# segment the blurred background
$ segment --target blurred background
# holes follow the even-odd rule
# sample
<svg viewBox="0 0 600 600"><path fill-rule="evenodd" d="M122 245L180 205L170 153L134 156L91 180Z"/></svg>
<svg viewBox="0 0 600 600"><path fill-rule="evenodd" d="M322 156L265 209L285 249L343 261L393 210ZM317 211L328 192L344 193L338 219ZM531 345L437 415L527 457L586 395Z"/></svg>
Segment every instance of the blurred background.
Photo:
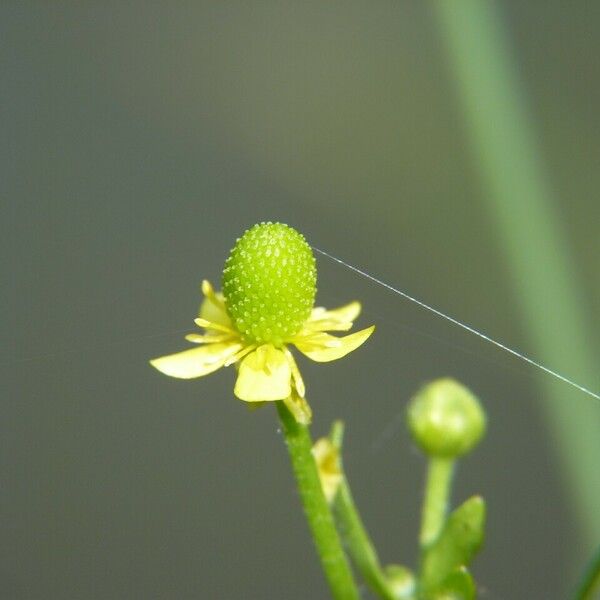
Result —
<svg viewBox="0 0 600 600"><path fill-rule="evenodd" d="M280 220L297 228L315 245L519 349L598 391L599 308L600 74L598 70L600 7L596 4L492 2L202 2L4 3L0 6L2 261L5 268L1 362L4 380L1 427L2 525L1 597L11 599L328 598L328 594L301 510L273 406L252 413L232 395L232 369L193 382L168 379L149 367L147 359L186 348L183 335L192 330L203 277L219 283L221 267L236 237L257 221ZM412 446L402 422L405 403L424 381L450 374L477 392L489 415L489 433L479 448L460 464L453 504L481 492L490 506L486 544L473 569L484 599L565 598L600 537L600 404L319 255L319 304L331 307L359 298L365 307L358 325L378 324L376 336L347 359L327 366L301 361L314 414L313 435L324 435L335 417L346 420L345 464L355 497L383 561L416 565L416 541L425 462Z"/></svg>

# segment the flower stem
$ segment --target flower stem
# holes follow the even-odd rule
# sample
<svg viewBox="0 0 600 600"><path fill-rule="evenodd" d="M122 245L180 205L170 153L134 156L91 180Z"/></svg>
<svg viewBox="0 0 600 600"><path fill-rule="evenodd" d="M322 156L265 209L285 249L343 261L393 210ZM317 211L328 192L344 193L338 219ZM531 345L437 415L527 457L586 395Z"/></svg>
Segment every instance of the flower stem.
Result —
<svg viewBox="0 0 600 600"><path fill-rule="evenodd" d="M315 461L312 452L312 441L308 428L296 421L282 401L277 401L276 405L287 445L303 506L320 560L334 598L338 600L358 600L359 596L349 564L344 553L338 533L335 527L332 515L323 493Z"/></svg>
<svg viewBox="0 0 600 600"><path fill-rule="evenodd" d="M530 116L526 88L520 76L522 69L515 59L519 52L511 45L510 28L507 22L504 3L491 0L465 0L458 2L435 0L430 3L438 23L463 110L466 133L483 182L481 201L486 202L505 254L507 270L511 272L524 327L529 335L532 349L541 362L559 366L563 372L583 381L597 382L597 354L589 331L595 315L587 313L586 290L582 288L581 269L569 243L569 232L563 216L569 205L559 205L552 180L552 174L543 160L538 133ZM546 376L539 379L542 387L540 410L544 412L556 442L551 444L561 462L565 490L571 494L571 501L579 521L580 548L593 547L600 538L600 512L598 508L600 473L596 462L600 452L600 426L596 403L555 384ZM547 303L540 298L552 298Z"/></svg>
<svg viewBox="0 0 600 600"><path fill-rule="evenodd" d="M598 547L597 551L590 561L576 591L574 598L576 600L592 600L594 592L600 588L600 547Z"/></svg>
<svg viewBox="0 0 600 600"><path fill-rule="evenodd" d="M429 461L425 496L423 505L420 538L421 551L425 552L437 539L445 523L450 490L454 468L455 460L451 458L431 457Z"/></svg>
<svg viewBox="0 0 600 600"><path fill-rule="evenodd" d="M355 566L371 589L381 597L387 600L394 600L395 596L390 587L381 567L377 553L367 532L354 502L348 482L342 469L342 479L333 504L334 515L342 537L348 549ZM333 426L330 436L331 441L340 453L343 435L343 425L342 421L337 421Z"/></svg>

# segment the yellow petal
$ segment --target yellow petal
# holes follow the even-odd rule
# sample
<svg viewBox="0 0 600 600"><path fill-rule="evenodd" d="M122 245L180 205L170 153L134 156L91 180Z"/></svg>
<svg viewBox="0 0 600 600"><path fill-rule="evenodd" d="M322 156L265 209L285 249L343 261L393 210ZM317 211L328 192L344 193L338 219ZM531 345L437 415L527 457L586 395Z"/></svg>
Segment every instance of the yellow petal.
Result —
<svg viewBox="0 0 600 600"><path fill-rule="evenodd" d="M206 335L195 333L191 333L185 336L185 338L188 341L199 344L206 344L226 341L232 337L231 334L224 333L212 334L206 334Z"/></svg>
<svg viewBox="0 0 600 600"><path fill-rule="evenodd" d="M288 397L291 393L291 370L288 362L283 352L270 344L259 346L254 352L247 355L240 364L238 376L234 391L235 395L240 399L248 402L281 400Z"/></svg>
<svg viewBox="0 0 600 600"><path fill-rule="evenodd" d="M311 333L325 331L347 331L351 329L353 325L353 322L339 322L323 319L325 320L314 320L308 321L304 324L304 328L302 334L306 335L310 335Z"/></svg>
<svg viewBox="0 0 600 600"><path fill-rule="evenodd" d="M361 304L355 301L339 308L331 310L327 310L320 307L313 309L310 317L305 326L308 331L320 331L335 330L342 331L349 330L352 326L353 322L358 316L361 310Z"/></svg>
<svg viewBox="0 0 600 600"><path fill-rule="evenodd" d="M256 349L256 345L252 345L244 347L235 354L229 357L223 366L228 366L238 361L244 357L248 354Z"/></svg>
<svg viewBox="0 0 600 600"><path fill-rule="evenodd" d="M354 321L359 315L361 311L361 305L357 300L336 309L327 310L316 308L313 311L311 315L311 321L313 318L319 320L328 319L334 321L341 322Z"/></svg>
<svg viewBox="0 0 600 600"><path fill-rule="evenodd" d="M223 366L228 357L234 354L241 348L241 344L237 343L216 343L158 358L151 360L150 364L163 373L176 378L188 379L202 376L215 371Z"/></svg>
<svg viewBox="0 0 600 600"><path fill-rule="evenodd" d="M290 351L286 347L284 350L286 358L290 366L292 377L296 391L298 392L299 396L304 397L305 395L305 386L300 372L294 357Z"/></svg>
<svg viewBox="0 0 600 600"><path fill-rule="evenodd" d="M207 321L225 326L231 329L231 321L226 311L223 296L221 293L216 293L208 281L204 280L202 283L202 291L205 297L200 307L199 316Z"/></svg>
<svg viewBox="0 0 600 600"><path fill-rule="evenodd" d="M342 479L342 475L338 451L329 439L325 438L320 438L313 446L312 451L317 467L323 491L328 503L331 503L334 499Z"/></svg>
<svg viewBox="0 0 600 600"><path fill-rule="evenodd" d="M326 362L338 359L353 351L365 342L375 329L375 325L350 335L342 337L335 337L325 333L321 333L303 338L297 338L294 342L297 348L309 358L317 362Z"/></svg>
<svg viewBox="0 0 600 600"><path fill-rule="evenodd" d="M310 425L312 418L312 411L306 399L298 394L295 390L292 390L292 394L283 400L283 401L298 423L305 425Z"/></svg>
<svg viewBox="0 0 600 600"><path fill-rule="evenodd" d="M193 320L198 326L209 330L213 330L225 333L234 334L235 332L229 327L216 322L210 321L200 317Z"/></svg>

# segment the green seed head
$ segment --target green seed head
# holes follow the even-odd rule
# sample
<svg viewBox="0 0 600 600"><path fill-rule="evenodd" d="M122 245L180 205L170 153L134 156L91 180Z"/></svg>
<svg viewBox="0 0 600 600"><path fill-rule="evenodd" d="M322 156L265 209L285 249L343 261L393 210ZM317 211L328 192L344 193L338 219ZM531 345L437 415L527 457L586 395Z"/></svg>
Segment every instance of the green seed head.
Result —
<svg viewBox="0 0 600 600"><path fill-rule="evenodd" d="M410 402L408 408L408 426L414 440L428 456L455 458L469 452L479 441L485 432L486 424L486 416L477 398L464 386L449 377L433 381L422 388Z"/></svg>
<svg viewBox="0 0 600 600"><path fill-rule="evenodd" d="M285 224L268 222L255 225L238 239L225 264L222 281L223 292L227 311L237 329L247 341L254 343L270 343L279 346L300 330L310 314L313 307L316 291L316 273L315 260L310 247L302 235Z"/></svg>

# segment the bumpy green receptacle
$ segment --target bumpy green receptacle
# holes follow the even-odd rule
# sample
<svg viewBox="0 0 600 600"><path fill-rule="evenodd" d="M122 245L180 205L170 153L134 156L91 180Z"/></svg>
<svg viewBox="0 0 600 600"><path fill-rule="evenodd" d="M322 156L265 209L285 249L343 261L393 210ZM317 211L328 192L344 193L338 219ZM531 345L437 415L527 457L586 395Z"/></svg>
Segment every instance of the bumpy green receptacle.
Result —
<svg viewBox="0 0 600 600"><path fill-rule="evenodd" d="M298 332L311 313L316 295L316 273L315 260L310 247L302 235L285 224L268 222L255 225L238 239L225 264L222 281L222 286L227 311L237 329L248 341L258 343L270 343L279 346Z"/></svg>

